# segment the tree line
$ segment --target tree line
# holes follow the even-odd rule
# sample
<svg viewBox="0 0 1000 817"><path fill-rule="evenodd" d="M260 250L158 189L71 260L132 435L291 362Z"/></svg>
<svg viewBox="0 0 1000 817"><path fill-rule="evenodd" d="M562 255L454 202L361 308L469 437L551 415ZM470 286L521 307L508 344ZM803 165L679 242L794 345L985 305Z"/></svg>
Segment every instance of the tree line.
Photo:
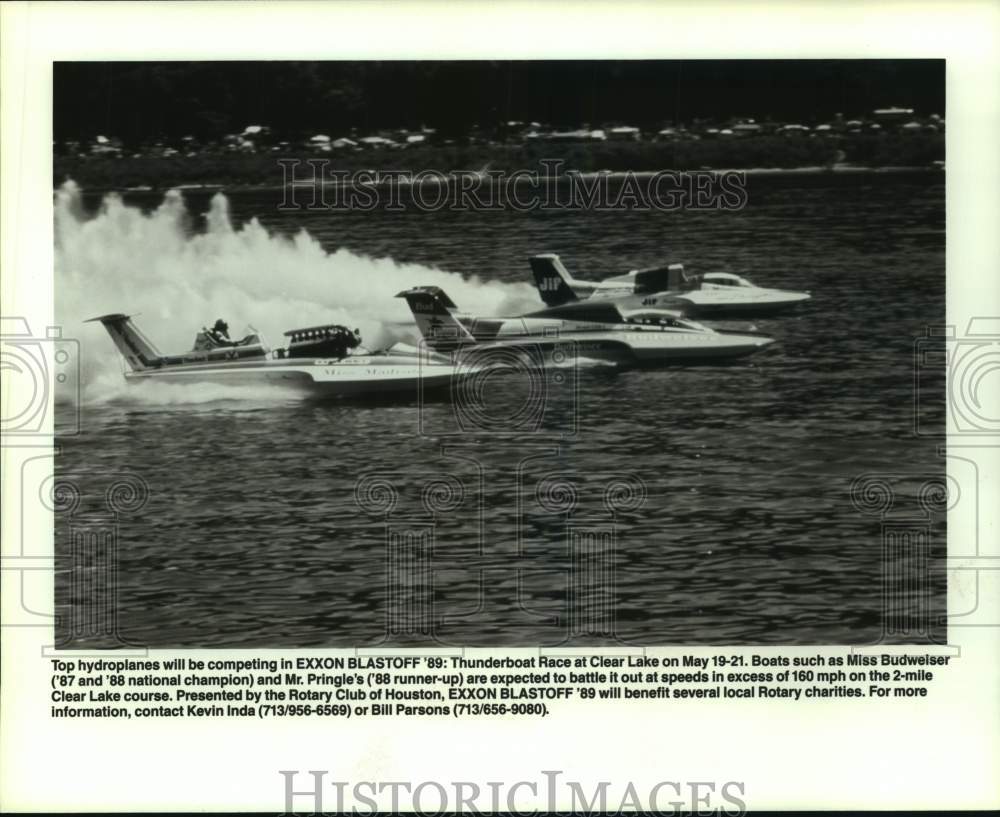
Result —
<svg viewBox="0 0 1000 817"><path fill-rule="evenodd" d="M630 61L134 62L55 63L54 69L54 137L58 140L87 139L99 134L118 137L130 146L187 135L206 141L256 124L269 126L276 136L293 139L317 133L338 135L392 128L435 128L440 134L461 136L476 128L490 129L507 120L536 121L559 127L618 122L648 128L670 123L743 116L788 121L820 121L840 112L849 115L869 113L875 107L895 105L944 114L944 60L710 60L688 61Z"/></svg>

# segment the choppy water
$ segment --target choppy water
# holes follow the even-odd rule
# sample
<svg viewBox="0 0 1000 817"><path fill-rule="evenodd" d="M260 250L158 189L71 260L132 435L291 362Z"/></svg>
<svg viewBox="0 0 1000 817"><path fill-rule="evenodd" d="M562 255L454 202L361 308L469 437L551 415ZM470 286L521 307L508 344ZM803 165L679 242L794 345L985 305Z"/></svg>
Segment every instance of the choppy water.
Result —
<svg viewBox="0 0 1000 817"><path fill-rule="evenodd" d="M117 583L113 603L122 640L147 646L340 646L437 642L462 645L870 643L883 633L883 522L878 496L852 502L852 481L876 474L896 493L894 516L932 527L934 553L944 547L944 515L926 512L917 500L922 485L943 475L936 438L914 436L913 342L944 317L944 178L919 174L911 177L750 178L748 207L740 212L468 212L280 213L277 193L238 193L212 205L206 195L188 195L186 215L179 202L138 195L89 222L61 206L56 313L82 343L81 433L60 438L59 473L85 495L75 513L57 516L57 604L64 606L63 633L74 645L115 644L115 639L88 629L84 615L102 578L70 551L70 534L104 507L107 488L120 482L117 530ZM462 306L493 312L532 301L526 257L552 250L584 278L675 259L694 272L729 268L764 286L811 290L814 300L792 315L755 322L781 342L737 365L618 372L579 370L549 382L541 433L460 434L452 401L390 405L320 404L259 392L125 391L109 339L81 319L109 311L143 311L142 326L166 351L185 347L198 327L220 315L272 332L298 325L354 319L370 338L407 314L390 296L409 284L438 283ZM522 405L527 386L513 375L491 386L494 421ZM922 421L940 429L944 408L933 400ZM943 581L934 578L931 608L943 613ZM610 545L588 559L587 531ZM62 405L58 419L69 432L74 410ZM86 197L81 202L91 219L100 200ZM391 544L408 535L416 547Z"/></svg>

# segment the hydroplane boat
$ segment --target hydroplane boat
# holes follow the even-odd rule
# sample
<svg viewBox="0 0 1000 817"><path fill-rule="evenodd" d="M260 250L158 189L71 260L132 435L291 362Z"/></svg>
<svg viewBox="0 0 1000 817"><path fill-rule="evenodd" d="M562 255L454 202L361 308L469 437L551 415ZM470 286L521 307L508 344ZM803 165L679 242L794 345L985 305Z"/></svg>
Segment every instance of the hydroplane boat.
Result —
<svg viewBox="0 0 1000 817"><path fill-rule="evenodd" d="M654 306L679 310L688 316L719 318L769 315L786 309L811 298L808 293L758 287L746 279L728 272L711 272L695 276L686 275L682 264L671 264L640 269L599 281L581 281L572 277L556 254L546 253L529 258L537 289L544 303L550 308L587 300L612 300L629 309Z"/></svg>
<svg viewBox="0 0 1000 817"><path fill-rule="evenodd" d="M371 352L362 348L358 334L338 325L313 326L286 332L288 347L270 349L255 330L236 342L223 338L214 330L204 329L197 334L191 351L164 356L137 327L129 315L116 313L93 318L105 327L128 367L125 376L126 382L207 383L229 385L271 384L291 388L312 396L358 396L407 393L450 384L453 378L470 374L468 370L459 372L446 356L398 343L386 350Z"/></svg>
<svg viewBox="0 0 1000 817"><path fill-rule="evenodd" d="M646 307L629 311L613 301L587 301L587 310L581 305L549 309L516 317L474 317L462 314L444 291L435 286L422 286L403 291L396 296L406 299L426 344L439 352L474 347L483 349L572 345L577 356L627 365L647 365L707 362L740 357L759 351L774 341L772 337L753 332L731 332L713 329L685 318L676 311Z"/></svg>

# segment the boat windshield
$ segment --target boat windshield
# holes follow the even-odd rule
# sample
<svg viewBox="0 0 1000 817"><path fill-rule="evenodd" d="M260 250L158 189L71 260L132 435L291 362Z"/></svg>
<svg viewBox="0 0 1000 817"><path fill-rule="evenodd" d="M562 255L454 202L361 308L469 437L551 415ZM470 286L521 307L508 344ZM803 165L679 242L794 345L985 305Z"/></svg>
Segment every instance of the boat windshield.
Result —
<svg viewBox="0 0 1000 817"><path fill-rule="evenodd" d="M211 330L204 328L196 334L191 352L209 352L237 348L262 348L266 353L267 349L260 336L253 327L247 326L244 335L239 339L235 340L221 337Z"/></svg>
<svg viewBox="0 0 1000 817"><path fill-rule="evenodd" d="M695 324L680 318L660 313L640 313L628 316L627 323L660 327L691 329L696 328Z"/></svg>
<svg viewBox="0 0 1000 817"><path fill-rule="evenodd" d="M620 323L622 319L622 313L614 303L607 301L585 301L583 302L575 302L562 310L550 310L549 314L556 315L577 321L605 323Z"/></svg>
<svg viewBox="0 0 1000 817"><path fill-rule="evenodd" d="M718 272L716 273L706 273L701 280L705 283L721 286L748 287L752 286L749 281L734 274Z"/></svg>

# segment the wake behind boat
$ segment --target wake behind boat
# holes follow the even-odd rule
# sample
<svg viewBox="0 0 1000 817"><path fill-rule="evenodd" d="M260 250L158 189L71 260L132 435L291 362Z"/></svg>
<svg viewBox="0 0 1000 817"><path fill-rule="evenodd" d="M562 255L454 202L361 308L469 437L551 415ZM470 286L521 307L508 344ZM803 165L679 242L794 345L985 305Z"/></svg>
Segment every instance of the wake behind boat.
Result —
<svg viewBox="0 0 1000 817"><path fill-rule="evenodd" d="M385 350L370 352L361 348L358 333L336 325L310 327L286 332L289 342L286 348L270 349L255 331L238 341L230 341L221 318L213 329L199 331L191 351L175 355L162 355L126 314L114 313L93 318L105 327L128 366L125 376L127 382L205 383L227 385L277 385L315 396L375 396L387 393L416 395L417 390L449 385L454 377L471 374L467 369L459 374L448 357L404 344L397 344Z"/></svg>

